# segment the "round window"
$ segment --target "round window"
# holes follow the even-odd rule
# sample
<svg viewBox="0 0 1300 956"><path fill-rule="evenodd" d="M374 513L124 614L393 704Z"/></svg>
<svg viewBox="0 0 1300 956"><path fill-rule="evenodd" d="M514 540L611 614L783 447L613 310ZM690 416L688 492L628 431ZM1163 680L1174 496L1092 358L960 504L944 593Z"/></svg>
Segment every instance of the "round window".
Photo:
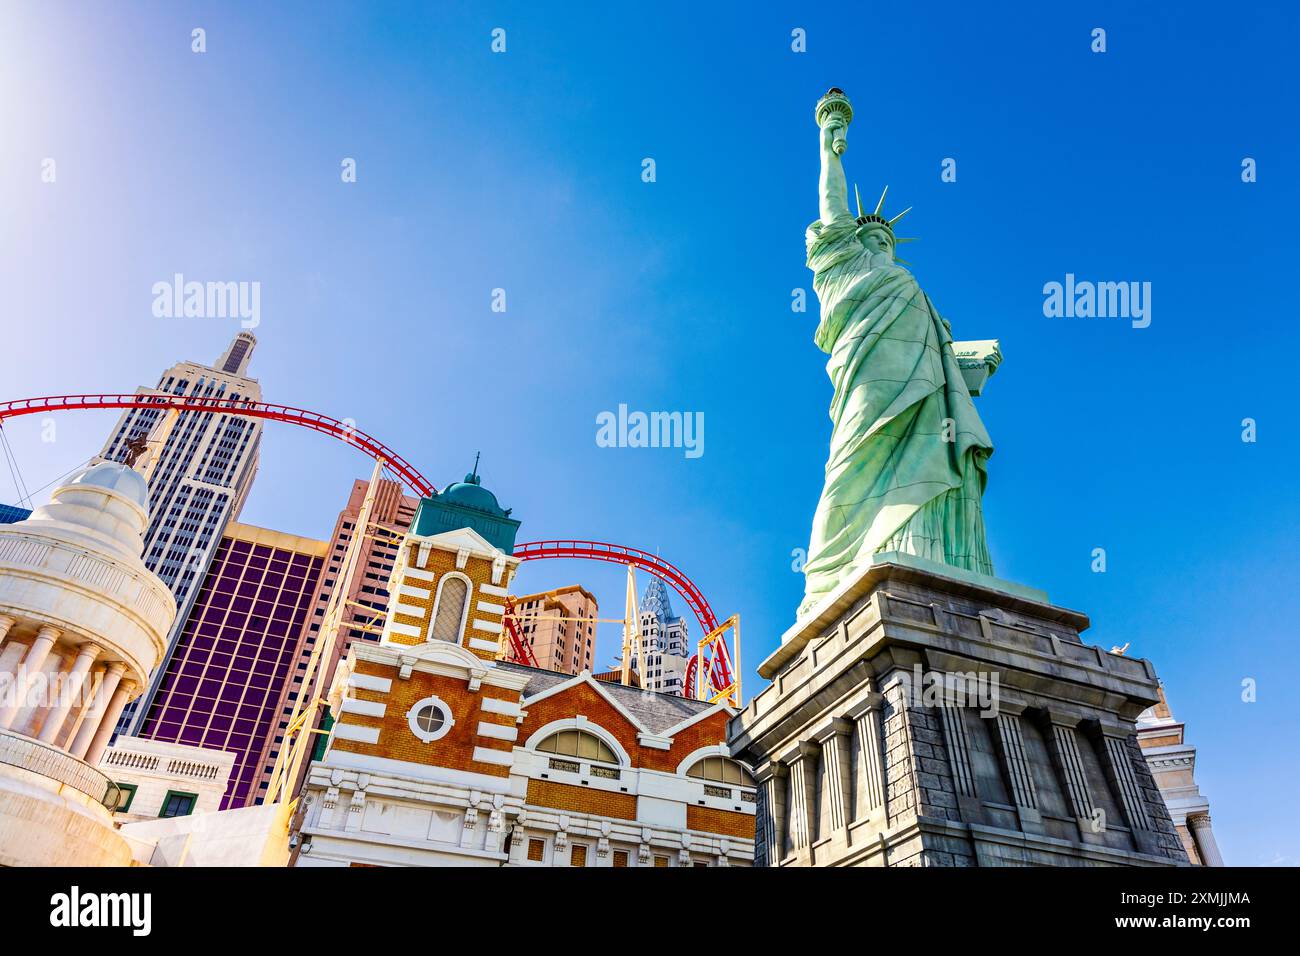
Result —
<svg viewBox="0 0 1300 956"><path fill-rule="evenodd" d="M445 721L445 716L441 709L431 704L420 709L414 718L420 729L427 733L436 733L443 725Z"/></svg>
<svg viewBox="0 0 1300 956"><path fill-rule="evenodd" d="M430 697L415 703L407 715L408 723L413 734L422 741L427 743L443 737L451 730L455 723L449 707L440 698Z"/></svg>

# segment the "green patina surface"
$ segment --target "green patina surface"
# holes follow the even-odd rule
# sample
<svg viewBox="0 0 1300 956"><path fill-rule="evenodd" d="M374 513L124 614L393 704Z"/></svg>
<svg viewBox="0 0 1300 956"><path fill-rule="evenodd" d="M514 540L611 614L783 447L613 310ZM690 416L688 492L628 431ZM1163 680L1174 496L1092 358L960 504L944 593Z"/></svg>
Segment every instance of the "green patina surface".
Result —
<svg viewBox="0 0 1300 956"><path fill-rule="evenodd" d="M892 223L879 214L851 213L839 154L844 150L845 111L818 110L822 133L820 199L821 217L807 229L807 258L820 304L820 321L815 334L816 345L830 356L827 369L834 391L829 413L833 426L822 494L815 514L805 571L806 593L801 612L809 609L880 552L900 552L988 576L993 570L985 535L981 502L992 443L972 402L948 326L908 270L897 263ZM989 360L994 369L1001 353Z"/></svg>
<svg viewBox="0 0 1300 956"><path fill-rule="evenodd" d="M467 474L464 481L450 485L439 494L421 499L411 526L411 532L416 535L430 536L461 528L471 528L494 546L508 554L512 554L520 521L510 517L510 509L501 509L494 494L481 486L477 471Z"/></svg>

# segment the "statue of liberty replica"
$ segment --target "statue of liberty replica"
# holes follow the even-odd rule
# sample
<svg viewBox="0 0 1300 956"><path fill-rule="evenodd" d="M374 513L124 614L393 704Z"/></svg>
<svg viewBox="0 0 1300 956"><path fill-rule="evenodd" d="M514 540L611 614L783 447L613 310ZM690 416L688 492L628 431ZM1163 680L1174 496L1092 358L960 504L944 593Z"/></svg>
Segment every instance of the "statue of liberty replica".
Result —
<svg viewBox="0 0 1300 956"><path fill-rule="evenodd" d="M809 610L879 552L899 552L984 574L992 574L981 505L992 443L975 409L953 345L950 328L894 251L900 242L893 227L911 208L891 218L882 214L885 192L871 213L864 213L856 187L857 215L850 211L842 159L852 110L841 90L833 89L818 103L816 115L820 133L819 219L807 229L807 261L821 308L815 343L830 356L826 367L834 389L830 412L833 427L822 495L815 514L806 564L806 592L801 612ZM1001 359L994 342L994 348L979 362L992 371Z"/></svg>
<svg viewBox="0 0 1300 956"><path fill-rule="evenodd" d="M821 307L814 342L829 356L832 432L824 486L812 529L804 600L796 619L757 671L768 683L728 725L728 753L752 768L756 783L755 866L1181 866L1188 855L1137 736L1137 718L1162 699L1151 662L1083 643L1088 615L1052 603L1045 591L993 576L981 508L991 443L972 401L1001 361L996 341L954 343L947 323L896 256L898 215L886 217L883 193L873 209L851 211L841 161L852 109L841 91L832 89L816 106L821 142L820 217L807 231L807 259Z"/></svg>

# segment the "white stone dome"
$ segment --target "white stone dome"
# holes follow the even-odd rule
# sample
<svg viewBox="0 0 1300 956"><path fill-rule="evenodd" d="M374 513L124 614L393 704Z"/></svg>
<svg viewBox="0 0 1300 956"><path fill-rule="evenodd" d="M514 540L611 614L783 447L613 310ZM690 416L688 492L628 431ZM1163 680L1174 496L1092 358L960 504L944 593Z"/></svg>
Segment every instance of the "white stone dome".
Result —
<svg viewBox="0 0 1300 956"><path fill-rule="evenodd" d="M148 493L146 480L139 473L118 462L103 461L89 467L53 492L50 503L36 509L27 519L12 526L32 532L55 536L70 542L81 542L90 547L110 549L129 561L138 564L143 550L143 536L148 520Z"/></svg>
<svg viewBox="0 0 1300 956"><path fill-rule="evenodd" d="M103 461L88 468L72 480L69 484L84 484L107 488L120 493L134 501L147 511L148 507L148 489L146 480L140 473L117 462Z"/></svg>
<svg viewBox="0 0 1300 956"><path fill-rule="evenodd" d="M49 503L35 510L27 520L0 526L0 612L20 621L12 636L45 623L68 635L92 640L108 649L105 657L126 661L130 678L142 686L163 655L164 641L176 614L175 600L163 582L144 565L142 536L148 521L147 482L138 472L116 462L99 462L55 490Z"/></svg>

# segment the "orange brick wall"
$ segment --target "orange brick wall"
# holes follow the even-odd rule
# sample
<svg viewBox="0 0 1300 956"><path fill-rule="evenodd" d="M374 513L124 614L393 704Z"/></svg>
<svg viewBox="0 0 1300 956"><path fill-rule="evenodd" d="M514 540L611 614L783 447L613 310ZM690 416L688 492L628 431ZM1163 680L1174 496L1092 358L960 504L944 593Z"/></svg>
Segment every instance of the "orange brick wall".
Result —
<svg viewBox="0 0 1300 956"><path fill-rule="evenodd" d="M504 597L483 594L480 589L483 584L492 584L492 561L471 556L463 569L456 568L456 553L431 548L426 565L421 569L434 573L433 582L404 577L406 565L399 567L395 573L392 606L400 602L422 608L424 613L419 617L406 614L394 614L393 622L421 627L422 635L420 639L398 634L392 634L392 642L408 645L415 645L427 640L433 601L436 597L438 583L445 574L452 571L459 571L471 580L473 588L469 596L470 607L462 646L483 659L492 660L496 658L496 653L469 647L468 637L499 642L502 636L478 630L473 627L475 617L499 623L501 619L500 615L476 610L478 601L485 600L494 604L504 604ZM423 599L400 593L400 586L405 583L431 591L429 598ZM418 544L410 544L404 552L406 560L413 561L418 557ZM498 586L507 588L514 570L508 565Z"/></svg>
<svg viewBox="0 0 1300 956"><path fill-rule="evenodd" d="M391 678L392 686L388 693L358 689L353 692L358 699L381 702L388 706L383 718L347 713L340 715L340 723L380 728L379 740L374 744L335 738L333 748L347 752L432 765L504 777L509 775L509 767L473 761L474 747L507 751L513 748L512 742L477 736L479 722L513 725L514 717L482 712L481 700L488 695L517 702L518 694L483 685L479 693L471 693L466 682L455 677L416 672L407 680L401 679L397 668L368 661L357 663L356 673ZM430 696L438 696L451 709L455 724L449 733L437 740L425 744L411 732L406 715L416 702Z"/></svg>
<svg viewBox="0 0 1300 956"><path fill-rule="evenodd" d="M707 832L751 840L755 839L755 815L693 805L688 805L687 810L687 829Z"/></svg>
<svg viewBox="0 0 1300 956"><path fill-rule="evenodd" d="M358 698L387 704L383 719L348 713L341 715L340 723L379 728L379 739L374 745L335 738L333 747L343 751L503 777L509 776L509 767L473 761L474 747L510 752L514 743L477 736L479 722L513 726L516 718L483 712L480 705L485 696L518 702L518 694L484 685L478 694L470 692L464 679L415 671L408 680L402 680L396 667L362 660L356 664L356 673L388 678L393 682L388 693L357 689L352 692ZM522 743L545 724L581 715L614 736L630 756L634 767L673 773L684 758L699 748L720 744L725 738L726 715L715 713L678 734L668 752L639 745L636 727L590 686L583 684L529 705L517 739ZM637 796L532 778L528 783L526 802L531 805L626 820L637 819ZM754 815L691 805L686 808L688 829L747 839L754 838ZM438 696L451 709L455 724L450 732L438 740L425 744L410 731L406 714L416 702L430 696Z"/></svg>
<svg viewBox="0 0 1300 956"><path fill-rule="evenodd" d="M597 790L544 780L530 779L528 783L526 802L530 805L628 820L636 820L636 795Z"/></svg>
<svg viewBox="0 0 1300 956"><path fill-rule="evenodd" d="M674 739L671 749L667 751L641 746L637 738L637 728L586 683L525 706L528 715L520 729L519 742L524 742L541 727L554 721L583 716L615 737L631 758L632 766L672 773L689 754L700 748L724 743L726 738L726 714L718 712L679 733Z"/></svg>
<svg viewBox="0 0 1300 956"><path fill-rule="evenodd" d="M691 753L703 747L720 745L726 742L726 732L727 716L722 712L717 712L680 732L674 737L671 750L665 751L648 748L641 748L642 758L641 767L668 772L675 772L679 764Z"/></svg>

